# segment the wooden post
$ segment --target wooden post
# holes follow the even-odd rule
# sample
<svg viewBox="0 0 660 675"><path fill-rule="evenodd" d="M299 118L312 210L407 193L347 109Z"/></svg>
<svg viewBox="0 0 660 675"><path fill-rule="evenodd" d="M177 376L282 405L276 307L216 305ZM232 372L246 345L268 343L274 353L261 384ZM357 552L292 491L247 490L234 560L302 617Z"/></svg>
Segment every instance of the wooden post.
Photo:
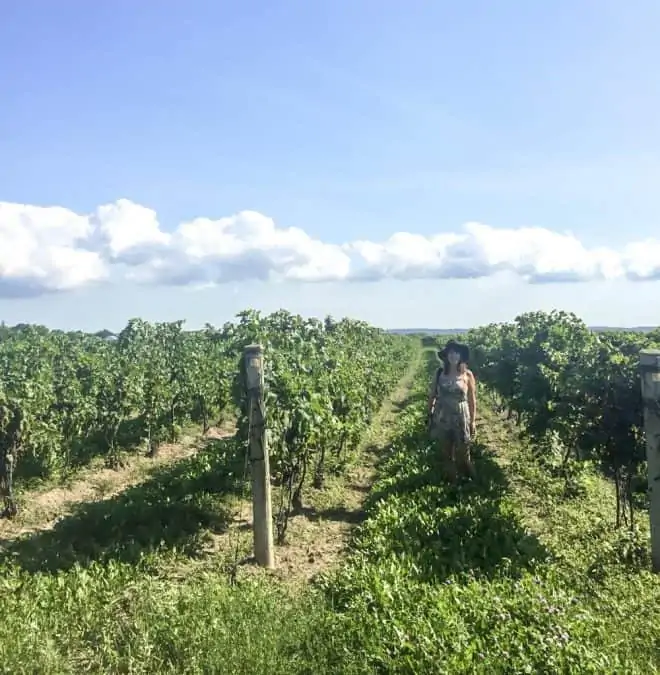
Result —
<svg viewBox="0 0 660 675"><path fill-rule="evenodd" d="M250 424L249 441L249 452L251 472L253 511L254 554L258 564L268 568L274 568L273 531L269 459L267 442L264 395L263 351L261 345L250 345L245 348L244 353L248 400L248 412Z"/></svg>
<svg viewBox="0 0 660 675"><path fill-rule="evenodd" d="M654 572L660 573L660 350L640 350L640 367L641 383L644 411L644 422L647 446L649 509L651 532L651 543L652 565Z"/></svg>

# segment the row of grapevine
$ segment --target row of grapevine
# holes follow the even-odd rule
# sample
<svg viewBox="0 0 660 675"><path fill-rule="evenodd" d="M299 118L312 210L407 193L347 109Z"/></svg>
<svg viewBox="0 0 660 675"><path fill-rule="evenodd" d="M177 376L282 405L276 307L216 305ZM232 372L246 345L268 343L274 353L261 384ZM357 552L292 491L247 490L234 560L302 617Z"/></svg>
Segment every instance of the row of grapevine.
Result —
<svg viewBox="0 0 660 675"><path fill-rule="evenodd" d="M183 321L153 324L134 318L113 341L80 333L66 333L37 326L25 326L0 333L0 488L8 495L15 465L22 473L48 477L86 461L93 455L103 455L110 461L117 461L119 450L144 447L153 454L163 440L176 441L185 423L200 423L205 431L223 412L233 416L243 401L243 385L238 371L244 345L259 341L265 345L268 365L269 423L274 440L274 470L281 473L285 465L306 468L311 451L353 447L378 402L406 366L410 342L386 334L359 321L307 320L283 311L265 317L248 310L220 329L208 325L202 331L185 331ZM322 481L325 459L317 463L317 483ZM16 509L11 498L6 504L10 515ZM239 417L239 433L246 426Z"/></svg>
<svg viewBox="0 0 660 675"><path fill-rule="evenodd" d="M660 344L660 333L611 332L595 333L573 314L553 310L549 313L535 312L523 314L510 323L494 324L470 331L468 339L472 349L472 363L478 377L498 394L511 416L521 423L534 441L541 457L549 460L555 450L562 454L561 469L567 473L571 458L595 462L615 482L617 495L617 525L626 520L632 528L635 485L644 486L645 456L642 401L638 367L639 349Z"/></svg>
<svg viewBox="0 0 660 675"><path fill-rule="evenodd" d="M270 444L271 470L280 488L277 524L279 542L284 539L290 511L302 508L302 489L310 480L316 489L323 487L325 472L341 470L357 446L373 415L409 366L412 351L419 342L415 339L387 334L360 321L327 319L323 322L279 312L263 320L256 312L244 312L236 328L238 343L260 342L266 349L266 407ZM242 376L234 381L234 399L239 405L238 439L247 441L248 424Z"/></svg>

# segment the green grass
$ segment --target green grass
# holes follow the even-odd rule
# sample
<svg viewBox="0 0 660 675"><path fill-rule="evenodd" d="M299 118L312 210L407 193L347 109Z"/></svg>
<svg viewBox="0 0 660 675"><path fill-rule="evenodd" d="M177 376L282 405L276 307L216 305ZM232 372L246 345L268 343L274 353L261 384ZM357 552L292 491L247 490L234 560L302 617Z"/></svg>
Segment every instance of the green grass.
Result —
<svg viewBox="0 0 660 675"><path fill-rule="evenodd" d="M78 565L84 567L96 562L120 561L138 564L146 554L180 552L190 556L199 555L209 534L225 532L231 516L231 499L241 492L244 454L233 439L221 440L208 440L198 453L173 465L161 467L146 480L113 497L77 505L72 514L56 523L54 527L5 544L3 555L25 571L55 573Z"/></svg>
<svg viewBox="0 0 660 675"><path fill-rule="evenodd" d="M326 588L344 617L344 631L353 653L360 654L362 671L405 672L655 673L660 663L660 582L646 570L648 539L613 532L611 489L603 479L594 474L584 475L584 489L571 499L565 495L564 483L539 467L530 450L487 408L479 428L483 442L476 447L478 479L455 487L443 484L435 452L421 432L423 403L421 390L419 403L402 414L399 437L382 466L380 480L374 488L371 512L355 543L356 552Z"/></svg>
<svg viewBox="0 0 660 675"><path fill-rule="evenodd" d="M0 673L253 673L654 673L660 660L660 580L647 571L648 530L632 538L612 530L612 492L604 479L588 471L580 477L581 488L567 496L563 482L533 459L531 451L482 401L481 443L476 447L477 480L449 487L442 479L436 454L423 432L427 372L425 368L397 421L393 443L377 466L378 479L368 499L366 519L356 533L353 549L339 569L325 576L316 587L301 591L262 575L248 575L233 587L227 582L222 560L189 565L190 547L182 546L216 523L217 463L188 464L170 476L155 477L143 492L121 497L59 530L54 538L22 545L0 573L3 619L0 625ZM166 538L136 536L141 515ZM142 545L147 553L131 556L112 537ZM89 539L103 542L102 555L83 543ZM172 498L160 511L155 499L160 494Z"/></svg>
<svg viewBox="0 0 660 675"><path fill-rule="evenodd" d="M237 588L229 587L220 571L195 574L181 580L162 579L146 570L112 562L102 566L97 563L86 569L74 569L58 575L3 575L0 585L4 621L0 630L0 670L4 673L159 673L182 672L255 673L284 672L282 667L291 654L294 668L301 658L295 656L321 616L312 598L293 598L282 588L261 583L245 583Z"/></svg>

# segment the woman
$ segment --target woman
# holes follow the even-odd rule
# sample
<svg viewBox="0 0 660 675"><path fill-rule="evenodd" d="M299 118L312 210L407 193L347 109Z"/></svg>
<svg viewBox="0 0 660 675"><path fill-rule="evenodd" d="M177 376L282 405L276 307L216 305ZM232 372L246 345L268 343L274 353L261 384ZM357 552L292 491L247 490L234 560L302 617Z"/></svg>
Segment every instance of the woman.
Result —
<svg viewBox="0 0 660 675"><path fill-rule="evenodd" d="M474 376L467 367L469 356L469 347L451 340L437 353L444 365L436 371L429 397L429 430L431 438L440 441L444 458L448 461L451 477L456 478L456 468L473 476L474 472L470 455L470 444L475 434L476 410L476 384Z"/></svg>

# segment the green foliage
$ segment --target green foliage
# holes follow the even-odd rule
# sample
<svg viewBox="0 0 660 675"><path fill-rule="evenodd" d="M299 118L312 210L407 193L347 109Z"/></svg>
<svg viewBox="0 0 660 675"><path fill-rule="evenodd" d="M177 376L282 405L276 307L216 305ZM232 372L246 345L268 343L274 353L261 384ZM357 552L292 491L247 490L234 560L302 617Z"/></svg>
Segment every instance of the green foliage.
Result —
<svg viewBox="0 0 660 675"><path fill-rule="evenodd" d="M534 312L521 315L512 323L488 326L470 331L468 340L472 348L472 365L479 379L499 395L511 415L524 424L525 432L534 439L541 460L551 464L552 454L562 453L562 470L570 484L575 474L570 465L571 454L577 459L594 461L614 480L617 490L617 524L625 521L634 527L635 486L643 486L642 475L645 471L645 450L643 430L643 414L637 357L641 348L657 346L657 333L593 333L575 315L556 311L550 313ZM574 481L569 489L577 489Z"/></svg>
<svg viewBox="0 0 660 675"><path fill-rule="evenodd" d="M82 672L150 674L199 673L230 673L238 675L284 674L310 672L311 661L307 658L305 644L316 639L313 633L324 621L323 607L311 597L295 597L281 587L251 581L231 588L221 574L187 574L176 580L148 574L143 569L122 563L110 562L85 568L76 568L56 576L4 571L0 579L4 615L13 619L0 625L0 672L15 675L38 673L77 674Z"/></svg>
<svg viewBox="0 0 660 675"><path fill-rule="evenodd" d="M660 592L656 577L643 569L648 565L648 538L608 527L607 483L593 471L578 477L585 490L566 501L563 480L532 456L490 411L482 393L480 437L488 442L476 447L477 480L453 486L444 484L435 448L424 434L425 398L436 357L429 353L428 367L400 416L392 443L378 467L379 478L366 504L366 518L343 565L320 579L316 588L291 590L272 576L247 575L230 587L222 563L190 563L199 542L195 521L205 528L223 527L217 495L235 490L240 469L234 440L219 442L136 488L96 506L84 507L68 525L56 525L52 534L12 550L13 562L0 567L0 591L7 620L0 624L0 671L15 674L39 672L303 674L424 673L544 673L641 674L655 672L660 645ZM67 543L89 555L68 556ZM149 553L135 557L135 546L141 546ZM109 521L115 537L102 531ZM105 547L101 556L91 551L93 547Z"/></svg>
<svg viewBox="0 0 660 675"><path fill-rule="evenodd" d="M315 486L322 486L325 469L335 470L355 447L372 414L406 368L414 339L388 335L359 321L307 320L284 311L265 317L249 309L238 315L238 322L216 329L208 324L202 331L185 332L182 321L152 324L133 318L113 341L77 333L66 334L31 325L5 330L0 339L0 456L10 455L20 475L56 476L88 461L93 454L103 454L111 465L118 461L120 451L145 446L152 455L163 441L175 442L186 423L199 422L205 431L223 412L233 414L233 407L244 408L245 385L239 373L243 350L248 343L261 342L265 347L268 420L272 441L273 471L280 482L291 483L294 501L299 502L309 463L315 458ZM246 439L247 423L244 409L239 421L239 439Z"/></svg>
<svg viewBox="0 0 660 675"><path fill-rule="evenodd" d="M271 469L281 489L279 494L278 539L281 543L285 538L289 513L303 507L303 489L312 474L314 487L321 489L326 471L341 471L358 445L374 414L407 368L418 341L411 338L387 334L363 322L347 320L336 321L329 317L323 322L291 315L283 310L263 319L258 312L249 311L241 314L232 336L237 350L251 343L262 343L266 356L265 383ZM239 372L234 384L234 401L241 410L238 438L246 440L249 425L243 373Z"/></svg>

